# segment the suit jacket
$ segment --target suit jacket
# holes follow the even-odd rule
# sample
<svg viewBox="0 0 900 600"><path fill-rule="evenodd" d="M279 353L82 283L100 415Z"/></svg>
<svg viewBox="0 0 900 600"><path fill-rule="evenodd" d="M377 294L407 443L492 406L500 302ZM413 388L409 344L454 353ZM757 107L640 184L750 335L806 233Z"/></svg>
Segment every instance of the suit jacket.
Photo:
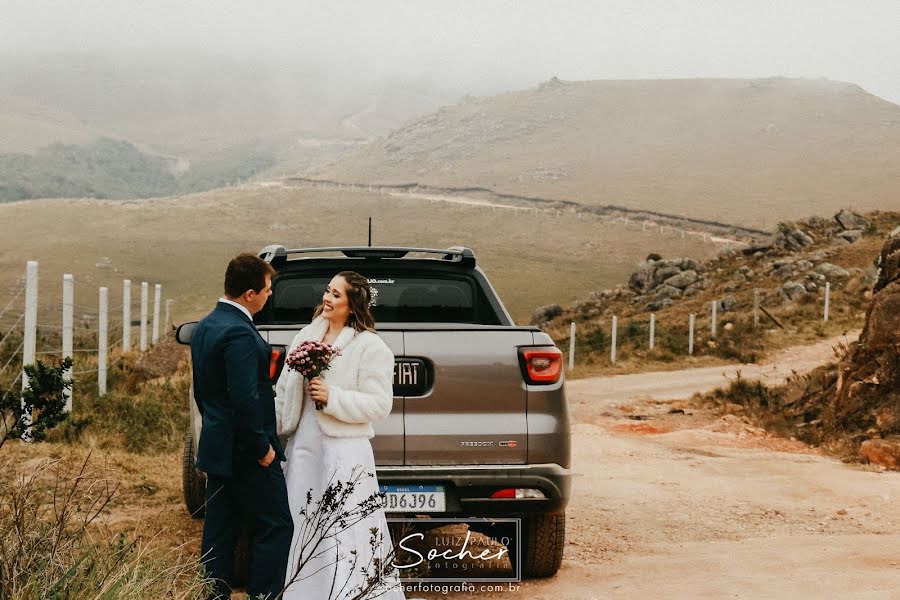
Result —
<svg viewBox="0 0 900 600"><path fill-rule="evenodd" d="M250 319L237 307L220 302L213 311L199 322L191 336L191 350L193 369L194 397L203 420L197 458L197 468L209 474L229 478L236 470L253 464L265 456L271 444L279 460L287 460L275 431L274 395L269 375L271 346L263 340Z"/></svg>

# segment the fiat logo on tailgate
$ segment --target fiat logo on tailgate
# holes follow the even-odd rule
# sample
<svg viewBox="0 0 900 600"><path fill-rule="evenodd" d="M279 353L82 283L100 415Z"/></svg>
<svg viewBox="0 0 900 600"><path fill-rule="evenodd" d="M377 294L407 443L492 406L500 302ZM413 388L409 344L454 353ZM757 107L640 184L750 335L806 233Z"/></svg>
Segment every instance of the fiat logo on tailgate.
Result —
<svg viewBox="0 0 900 600"><path fill-rule="evenodd" d="M429 371L424 360L413 358L397 358L395 361L393 377L393 390L395 396L417 396L424 395L430 387L429 376Z"/></svg>

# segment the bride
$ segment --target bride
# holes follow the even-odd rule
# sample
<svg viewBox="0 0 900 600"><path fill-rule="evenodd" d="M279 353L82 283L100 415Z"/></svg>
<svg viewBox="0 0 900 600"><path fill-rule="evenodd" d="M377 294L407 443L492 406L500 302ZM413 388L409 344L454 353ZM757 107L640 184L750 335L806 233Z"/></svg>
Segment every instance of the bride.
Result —
<svg viewBox="0 0 900 600"><path fill-rule="evenodd" d="M311 323L300 331L291 343L291 350L305 340L321 341L341 349L328 370L305 386L300 373L284 368L276 385L276 417L280 435L291 435L286 448L287 463L284 471L292 517L296 524L287 566L285 599L335 599L353 597L372 583L371 577L389 560L392 546L378 492L372 448L369 439L374 435L372 423L388 415L392 407L394 356L376 332L370 306L372 295L367 279L356 272L344 271L335 276L328 285ZM393 600L403 600L404 595L395 571L381 578L376 596ZM345 518L330 518L323 512L349 512ZM338 499L345 498L341 508L336 506L336 490Z"/></svg>

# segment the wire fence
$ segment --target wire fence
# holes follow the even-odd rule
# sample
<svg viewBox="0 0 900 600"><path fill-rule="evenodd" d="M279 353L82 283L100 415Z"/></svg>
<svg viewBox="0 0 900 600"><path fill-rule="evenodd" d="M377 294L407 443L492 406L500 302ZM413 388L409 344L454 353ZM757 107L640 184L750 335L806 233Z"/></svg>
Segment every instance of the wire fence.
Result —
<svg viewBox="0 0 900 600"><path fill-rule="evenodd" d="M29 260L24 278L18 280L8 299L0 299L0 333L0 385L7 377L12 380L4 386L11 390L23 377L23 366L49 356L70 356L83 365L85 361L92 366L72 371L73 376L95 375L100 396L106 393L106 376L109 369L121 362L131 349L144 352L159 341L160 329L167 330L171 325L172 299L165 299L165 319L161 324L162 285L145 282L139 284L140 291L132 298L130 280L122 280L122 302L109 306L109 289L80 282L70 275L63 275L63 297L51 295L38 298L38 262ZM73 302L76 288L80 294L99 299L96 306ZM47 307L58 307L62 315L62 322L51 317ZM121 331L120 335L112 344L108 344L111 331ZM132 348L131 339L140 340L137 348ZM110 361L109 354L115 350L119 355ZM91 356L97 356L97 366L91 365ZM141 318L136 324L130 316L134 314ZM110 315L121 315L121 319L110 319Z"/></svg>
<svg viewBox="0 0 900 600"><path fill-rule="evenodd" d="M761 305L760 296L761 289L754 290L752 312L752 327L755 332L760 328L761 315L763 315L779 328L783 329L783 325L768 311ZM723 304L722 299L711 301L708 313L702 315L705 320L707 316L708 335L714 340L719 334L720 308ZM609 362L615 365L617 358L618 324L619 317L613 314L610 319L610 325L608 337L609 343ZM698 319L701 315L694 313L689 313L687 322L686 351L688 355L694 355ZM577 325L574 320L570 324L568 343L568 370L573 371L575 366ZM649 327L646 331L642 329L647 341L647 349L654 350L656 343L658 322L655 313L651 313L646 323ZM820 315L822 321L828 323L830 316L831 285L827 282L824 288L823 309ZM596 335L596 330L582 334L589 336Z"/></svg>

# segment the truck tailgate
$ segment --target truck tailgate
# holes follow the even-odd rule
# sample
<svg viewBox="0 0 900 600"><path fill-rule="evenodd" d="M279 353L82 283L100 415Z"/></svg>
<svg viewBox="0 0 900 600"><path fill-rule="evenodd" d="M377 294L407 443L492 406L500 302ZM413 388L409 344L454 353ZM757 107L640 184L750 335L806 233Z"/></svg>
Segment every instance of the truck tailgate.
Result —
<svg viewBox="0 0 900 600"><path fill-rule="evenodd" d="M420 326L413 330L404 331L404 358L423 359L430 371L429 389L420 395L405 396L404 423L406 442L405 465L492 464L518 464L527 462L527 396L518 360L517 347L533 344L533 334L529 329L510 327L477 327L443 330L437 327L428 331Z"/></svg>

